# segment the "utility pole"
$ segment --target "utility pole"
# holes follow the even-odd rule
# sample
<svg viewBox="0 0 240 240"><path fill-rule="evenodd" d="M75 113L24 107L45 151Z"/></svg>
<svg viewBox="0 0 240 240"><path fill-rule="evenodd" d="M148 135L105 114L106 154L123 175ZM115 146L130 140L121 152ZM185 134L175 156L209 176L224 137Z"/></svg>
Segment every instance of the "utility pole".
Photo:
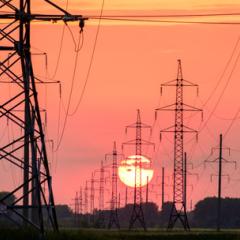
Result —
<svg viewBox="0 0 240 240"><path fill-rule="evenodd" d="M135 145L135 176L134 197L133 209L131 215L129 225L129 230L131 230L134 224L137 220L139 221L143 229L146 231L146 224L144 219L144 215L142 207L142 146L145 145L150 145L154 146L154 144L148 141L142 139L142 129L145 128L149 128L151 131L151 126L149 126L141 122L140 111L138 108L137 113L137 122L126 127L126 132L128 128L132 128L136 129L136 138L125 143L123 143L123 147L125 145Z"/></svg>
<svg viewBox="0 0 240 240"><path fill-rule="evenodd" d="M219 147L218 148L214 148L213 147L212 152L217 149L219 150L219 157L213 160L207 160L204 162L213 163L218 163L218 175L210 175L212 180L212 176L217 176L218 178L218 192L217 211L217 216L216 227L217 231L220 231L221 227L221 209L222 191L222 177L226 177L227 176L229 179L229 175L224 175L222 173L222 164L225 163L234 163L236 169L236 161L231 161L227 160L224 158L223 157L223 139L222 134L220 134L219 145ZM230 149L228 148L224 148L228 150L230 156Z"/></svg>
<svg viewBox="0 0 240 240"><path fill-rule="evenodd" d="M110 210L110 214L108 226L108 229L110 229L113 227L114 223L115 225L119 230L120 228L120 226L118 214L118 195L117 197L118 191L118 156L122 156L121 157L124 155L118 153L117 151L116 142L115 143L114 141L112 154L106 154L105 157L106 161L108 157L111 156L112 160L112 190L111 195Z"/></svg>
<svg viewBox="0 0 240 240"><path fill-rule="evenodd" d="M5 160L20 170L23 176L23 180L16 188L11 190L9 194L0 198L0 203L8 211L13 213L5 215L18 225L21 220L24 226L30 226L38 230L43 234L45 231L45 223L49 222L53 230L58 231L58 225L52 186L52 178L50 172L45 137L40 110L36 85L39 81L34 77L31 49L31 26L33 21L47 21L51 22L64 21L65 23L71 21L79 21L82 29L84 25L84 18L80 15L72 15L49 0L41 0L60 12L60 14L33 14L31 4L34 1L28 0L16 0L18 1L1 0L0 11L0 17L1 21L0 32L1 38L0 53L0 74L1 78L7 79L10 84L14 84L16 90L13 97L6 97L4 93L1 98L0 107L0 120L6 119L11 122L16 130L15 139L1 142L0 151L0 160ZM13 204L8 204L13 195L17 197ZM46 217L48 221L44 221L43 209L46 209ZM45 192L42 190L45 183L47 187Z"/></svg>
<svg viewBox="0 0 240 240"><path fill-rule="evenodd" d="M219 174L218 179L218 200L217 217L217 231L220 231L221 221L221 197L222 181L222 133L220 136L219 156L219 171L218 176Z"/></svg>
<svg viewBox="0 0 240 240"><path fill-rule="evenodd" d="M162 167L162 209L163 211L163 207L165 202L165 169L166 168Z"/></svg>
<svg viewBox="0 0 240 240"><path fill-rule="evenodd" d="M146 192L146 203L148 203L149 197L149 178L147 175L147 179Z"/></svg>
<svg viewBox="0 0 240 240"><path fill-rule="evenodd" d="M121 195L119 191L118 198L118 209L120 209L121 205Z"/></svg>
<svg viewBox="0 0 240 240"><path fill-rule="evenodd" d="M162 91L162 87L176 87L176 102L170 105L156 109L155 115L157 119L157 111L175 111L175 121L174 125L165 129L161 130L160 137L162 132L169 133L174 133L174 169L173 174L174 178L173 189L173 203L170 215L168 226L168 230L173 229L178 219L181 222L185 231L189 231L190 229L187 217L186 211L186 207L184 201L184 175L183 162L184 144L184 137L185 133L193 133L197 134L197 131L190 128L184 125L184 112L188 111L202 111L202 110L191 106L184 103L183 98L183 91L184 87L197 87L199 86L183 79L181 60L178 60L178 65L177 76L176 80L175 80L161 84L161 93Z"/></svg>
<svg viewBox="0 0 240 240"><path fill-rule="evenodd" d="M125 206L127 206L128 202L128 187L126 185L125 192Z"/></svg>

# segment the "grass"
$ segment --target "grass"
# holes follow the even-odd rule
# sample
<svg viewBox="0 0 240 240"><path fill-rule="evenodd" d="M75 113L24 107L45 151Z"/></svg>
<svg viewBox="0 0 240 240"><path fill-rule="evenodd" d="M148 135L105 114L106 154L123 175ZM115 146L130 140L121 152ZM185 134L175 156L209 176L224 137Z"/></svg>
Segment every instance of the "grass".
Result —
<svg viewBox="0 0 240 240"><path fill-rule="evenodd" d="M107 230L85 229L68 229L62 230L58 233L51 232L47 232L46 236L42 237L37 232L30 230L13 230L5 229L0 231L0 240L10 240L14 239L21 240L81 240L240 240L240 232L236 230L229 230L218 232L206 230L194 230L188 233L181 231L176 231L168 232L161 230L151 229L146 232L140 231L131 231L131 232L123 230L119 231L113 230Z"/></svg>

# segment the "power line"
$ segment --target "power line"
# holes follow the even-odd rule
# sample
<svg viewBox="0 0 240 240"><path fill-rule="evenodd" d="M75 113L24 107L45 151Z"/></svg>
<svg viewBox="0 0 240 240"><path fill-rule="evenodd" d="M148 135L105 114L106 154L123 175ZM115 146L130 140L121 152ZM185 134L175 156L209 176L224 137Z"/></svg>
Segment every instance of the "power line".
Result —
<svg viewBox="0 0 240 240"><path fill-rule="evenodd" d="M83 98L92 67L92 64L94 59L96 47L100 29L101 17L102 16L105 2L105 0L102 1L99 22L95 39L93 50L89 67L83 89L81 93L80 98L78 102L76 107L72 113L69 113L70 109L71 102L76 73L76 71L78 60L79 52L81 49L83 45L80 46L81 38L81 34L82 36L83 32L81 28L79 39L77 46L75 40L71 31L69 28L71 35L75 45L75 52L76 52L74 68L72 82L69 97L67 107L65 114L64 122L63 127L59 141L55 150L56 151L58 150L61 144L65 131L67 123L67 120L69 116L73 116L76 112Z"/></svg>
<svg viewBox="0 0 240 240"><path fill-rule="evenodd" d="M240 112L240 107L239 107L232 120L228 128L227 129L224 134L224 138L226 138L226 135L229 133L235 122L238 118L238 116Z"/></svg>
<svg viewBox="0 0 240 240"><path fill-rule="evenodd" d="M100 14L98 23L97 30L95 37L94 44L91 56L90 62L87 73L85 81L81 92L80 97L74 110L68 115L70 116L74 116L77 111L82 101L84 94L86 90L87 84L89 80L90 75L92 68L94 60L95 53L100 30L102 17L105 3L105 0L102 1L102 2Z"/></svg>
<svg viewBox="0 0 240 240"><path fill-rule="evenodd" d="M101 20L110 21L118 21L129 22L133 22L152 23L166 23L173 24L171 23L182 24L198 24L215 25L240 25L240 22L215 21L197 21L179 20L162 20L156 19L132 18L126 18L102 17ZM90 20L99 19L97 18L87 18Z"/></svg>
<svg viewBox="0 0 240 240"><path fill-rule="evenodd" d="M239 59L240 57L240 52L239 52L235 61L233 65L233 67L228 77L227 82L226 82L222 91L213 109L207 119L203 125L199 130L200 133L207 125L207 124L213 115L217 108L227 88L229 84L236 67Z"/></svg>
<svg viewBox="0 0 240 240"><path fill-rule="evenodd" d="M56 147L55 152L59 149L60 146L63 139L63 138L67 124L67 120L69 115L68 115L70 108L72 97L72 96L74 85L76 74L77 66L79 57L79 53L81 49L80 46L81 41L81 37L79 35L79 40L78 42L77 49L80 49L76 52L75 59L73 73L72 78L70 91L67 106L64 121L63 126L59 140ZM80 35L81 33L83 31L80 31Z"/></svg>
<svg viewBox="0 0 240 240"><path fill-rule="evenodd" d="M107 15L101 17L103 18L176 18L193 17L207 17L224 16L240 16L240 13L238 12L234 12L236 13L219 13L195 14L151 14L147 15L145 14L125 15ZM89 15L88 18L91 19L98 19L99 16Z"/></svg>
<svg viewBox="0 0 240 240"><path fill-rule="evenodd" d="M213 90L209 95L207 99L203 104L203 107L205 107L209 101L210 101L213 96L215 91L216 91L220 84L229 66L232 61L233 58L238 46L239 46L240 38L240 36L239 36L235 44L232 52L229 59L228 60L226 65L216 85Z"/></svg>

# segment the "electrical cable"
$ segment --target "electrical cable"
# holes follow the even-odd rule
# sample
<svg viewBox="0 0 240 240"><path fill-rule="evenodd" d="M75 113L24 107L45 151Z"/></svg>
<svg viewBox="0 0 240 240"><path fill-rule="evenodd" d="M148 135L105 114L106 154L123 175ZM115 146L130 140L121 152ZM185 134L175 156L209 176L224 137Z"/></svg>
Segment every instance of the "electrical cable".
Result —
<svg viewBox="0 0 240 240"><path fill-rule="evenodd" d="M49 77L50 80L53 80L55 77L57 73L59 67L62 51L63 47L63 43L64 39L65 31L66 24L63 25L60 41L60 44L58 54L56 63L52 77ZM65 10L67 11L69 3L69 0L67 0L66 3Z"/></svg>
<svg viewBox="0 0 240 240"><path fill-rule="evenodd" d="M239 46L240 38L240 36L239 36L235 44L229 59L228 60L224 69L218 81L217 82L217 83L213 90L209 95L205 102L203 103L203 107L205 107L211 99L222 81L224 76L225 75L227 70L230 65L230 63L231 63L238 46Z"/></svg>
<svg viewBox="0 0 240 240"><path fill-rule="evenodd" d="M229 126L223 135L223 136L225 139L228 133L229 133L235 122L238 118L240 111L240 107L239 107L232 120Z"/></svg>
<svg viewBox="0 0 240 240"><path fill-rule="evenodd" d="M134 15L106 15L102 17L104 18L140 18L177 18L194 17L208 17L225 16L240 16L240 13L238 12L234 13L216 13L198 14L160 14L142 15L138 14ZM88 17L91 19L98 19L99 17L100 16L89 15Z"/></svg>
<svg viewBox="0 0 240 240"><path fill-rule="evenodd" d="M74 109L68 116L74 116L77 111L83 99L83 97L85 93L88 81L89 81L89 79L93 64L94 60L95 53L98 40L101 24L102 17L104 9L105 1L106 0L102 0L102 3L100 13L97 29L97 31L95 37L94 44L91 56L90 62L87 73L85 81L81 92L80 97L75 108Z"/></svg>
<svg viewBox="0 0 240 240"><path fill-rule="evenodd" d="M212 25L240 25L240 22L225 22L217 21L213 22L209 21L192 21L174 20L165 20L143 19L119 18L114 18L102 17L101 20L110 21L116 21L129 22L133 22L150 23L157 23L182 24L195 24ZM91 20L91 18L88 19ZM99 18L94 18L97 19Z"/></svg>
<svg viewBox="0 0 240 240"><path fill-rule="evenodd" d="M227 88L229 84L233 74L236 68L238 61L240 57L240 50L235 61L233 65L233 67L224 86L223 90L222 90L220 95L215 105L214 106L214 107L207 119L204 123L202 127L199 130L200 133L207 125L209 121L213 115L217 108Z"/></svg>
<svg viewBox="0 0 240 240"><path fill-rule="evenodd" d="M68 115L70 108L72 97L74 86L76 75L77 68L79 56L79 52L81 51L77 51L75 55L75 59L73 73L72 78L70 91L68 100L66 112L64 120L63 126L60 137L59 136L59 141L58 141L56 149L53 151L56 152L59 148L60 146L63 139L63 138L67 124ZM81 50L80 49L81 38L79 36L79 41L77 47L77 49ZM81 30L80 33L81 35Z"/></svg>

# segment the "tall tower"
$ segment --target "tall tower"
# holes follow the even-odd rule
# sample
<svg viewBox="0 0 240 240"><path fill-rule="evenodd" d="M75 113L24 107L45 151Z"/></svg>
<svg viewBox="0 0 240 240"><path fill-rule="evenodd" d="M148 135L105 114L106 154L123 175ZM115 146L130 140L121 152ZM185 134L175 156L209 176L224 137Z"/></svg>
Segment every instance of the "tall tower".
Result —
<svg viewBox="0 0 240 240"><path fill-rule="evenodd" d="M118 201L118 196L117 198L118 190L118 165L117 160L118 162L118 156L122 156L122 154L118 154L116 146L116 142L114 142L113 150L112 154L106 154L105 158L106 160L108 156L111 156L112 158L112 190L111 195L110 210L110 214L108 226L109 229L113 227L114 223L119 230L120 228L120 227L118 215L118 205L117 207Z"/></svg>
<svg viewBox="0 0 240 240"><path fill-rule="evenodd" d="M171 211L169 220L168 229L172 229L174 226L177 220L180 220L185 230L190 230L186 212L186 208L184 200L184 190L186 189L184 185L184 137L185 133L193 133L197 134L197 131L190 128L184 125L184 111L203 111L199 109L188 105L184 103L183 98L183 91L184 87L197 87L199 86L183 79L181 60L178 60L177 79L160 85L162 90L162 87L176 87L176 103L160 108L156 109L156 114L158 110L159 111L175 111L175 121L174 125L163 130L160 132L174 133L174 161L173 198L173 203Z"/></svg>
<svg viewBox="0 0 240 240"><path fill-rule="evenodd" d="M135 164L134 168L135 170L135 177L134 196L133 209L131 215L129 225L129 229L133 229L132 228L134 224L137 220L139 221L144 230L146 230L146 226L142 207L142 146L145 145L155 145L152 143L142 139L142 130L143 128L147 128L151 129L151 126L149 126L141 122L140 110L138 108L137 113L137 121L133 124L130 125L126 127L126 132L128 128L135 128L136 130L136 138L125 143L123 143L123 147L125 145L135 145L135 158L134 156Z"/></svg>
<svg viewBox="0 0 240 240"><path fill-rule="evenodd" d="M46 209L48 221L54 230L58 230L58 226L52 188L52 179L50 174L46 147L45 138L36 85L37 80L34 75L31 57L31 21L84 21L81 15L72 15L49 0L42 1L51 6L56 10L60 10L61 14L32 14L31 7L32 0L19 0L13 1L5 0L1 0L0 11L1 26L0 27L1 42L0 49L0 78L10 84L14 85L14 92L12 97L7 96L4 92L1 96L0 109L0 119L2 124L4 119L12 124L16 134L14 139L1 141L0 152L0 159L6 161L22 172L23 180L16 188L11 190L9 194L0 199L1 206L5 206L6 210L12 213L9 217L15 222L22 222L39 230L43 233L45 229L45 223L43 215L43 209ZM17 197L16 201L10 205L8 204L9 200L13 195ZM43 191L45 183L47 187L45 192Z"/></svg>

